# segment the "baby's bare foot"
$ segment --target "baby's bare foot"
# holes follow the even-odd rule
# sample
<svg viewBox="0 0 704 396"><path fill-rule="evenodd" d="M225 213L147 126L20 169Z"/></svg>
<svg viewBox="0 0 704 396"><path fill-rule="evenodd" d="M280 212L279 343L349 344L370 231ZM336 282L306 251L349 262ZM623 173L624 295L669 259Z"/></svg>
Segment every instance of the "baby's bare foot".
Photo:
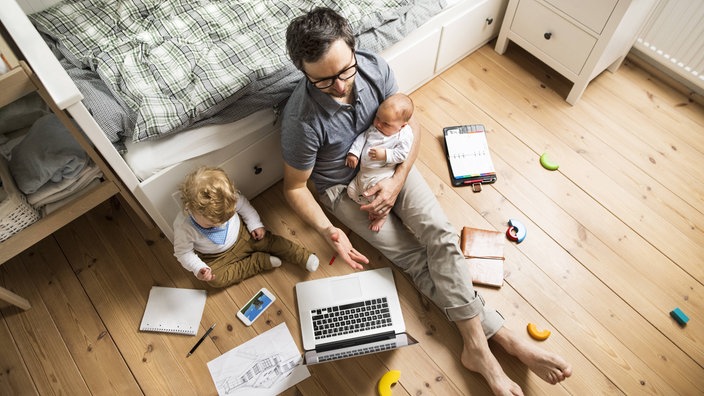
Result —
<svg viewBox="0 0 704 396"><path fill-rule="evenodd" d="M379 232L381 228L385 222L387 217L388 216L384 215L373 220L370 225L369 229L375 232Z"/></svg>

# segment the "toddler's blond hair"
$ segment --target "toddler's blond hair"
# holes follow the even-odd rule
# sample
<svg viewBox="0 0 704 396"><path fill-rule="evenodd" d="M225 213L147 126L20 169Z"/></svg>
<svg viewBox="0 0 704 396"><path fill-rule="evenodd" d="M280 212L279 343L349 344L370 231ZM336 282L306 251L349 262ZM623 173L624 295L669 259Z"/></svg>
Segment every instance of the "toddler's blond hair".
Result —
<svg viewBox="0 0 704 396"><path fill-rule="evenodd" d="M227 175L221 168L202 166L186 176L185 181L180 185L181 198L183 207L186 211L198 213L207 219L217 224L224 223L234 216L237 200L239 196L234 184Z"/></svg>

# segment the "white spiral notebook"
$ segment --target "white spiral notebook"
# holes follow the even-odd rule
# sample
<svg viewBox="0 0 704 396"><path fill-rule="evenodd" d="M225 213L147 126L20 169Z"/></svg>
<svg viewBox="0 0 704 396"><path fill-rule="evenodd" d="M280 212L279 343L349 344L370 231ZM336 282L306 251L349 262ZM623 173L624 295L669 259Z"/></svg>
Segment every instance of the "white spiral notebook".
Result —
<svg viewBox="0 0 704 396"><path fill-rule="evenodd" d="M192 335L196 335L199 327L207 296L206 290L153 286L150 291L147 303L140 327L140 331L165 332Z"/></svg>

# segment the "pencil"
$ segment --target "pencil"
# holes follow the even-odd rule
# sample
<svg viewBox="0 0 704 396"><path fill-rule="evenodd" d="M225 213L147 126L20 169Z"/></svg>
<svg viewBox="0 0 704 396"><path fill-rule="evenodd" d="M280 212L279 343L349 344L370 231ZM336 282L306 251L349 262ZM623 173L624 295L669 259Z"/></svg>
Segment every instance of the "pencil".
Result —
<svg viewBox="0 0 704 396"><path fill-rule="evenodd" d="M217 324L215 322L205 333L197 342L191 349L188 353L186 357L188 357L192 355L199 346L211 332Z"/></svg>

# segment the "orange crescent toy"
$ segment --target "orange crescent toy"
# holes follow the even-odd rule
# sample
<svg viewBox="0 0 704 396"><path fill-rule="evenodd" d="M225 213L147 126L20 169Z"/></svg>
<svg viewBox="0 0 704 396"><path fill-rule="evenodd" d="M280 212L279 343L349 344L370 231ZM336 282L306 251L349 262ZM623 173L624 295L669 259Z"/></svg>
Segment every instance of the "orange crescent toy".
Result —
<svg viewBox="0 0 704 396"><path fill-rule="evenodd" d="M540 341L542 341L546 339L550 336L551 332L547 329L543 330L538 330L536 325L533 323L528 323L527 327L527 331L530 336L534 339Z"/></svg>

